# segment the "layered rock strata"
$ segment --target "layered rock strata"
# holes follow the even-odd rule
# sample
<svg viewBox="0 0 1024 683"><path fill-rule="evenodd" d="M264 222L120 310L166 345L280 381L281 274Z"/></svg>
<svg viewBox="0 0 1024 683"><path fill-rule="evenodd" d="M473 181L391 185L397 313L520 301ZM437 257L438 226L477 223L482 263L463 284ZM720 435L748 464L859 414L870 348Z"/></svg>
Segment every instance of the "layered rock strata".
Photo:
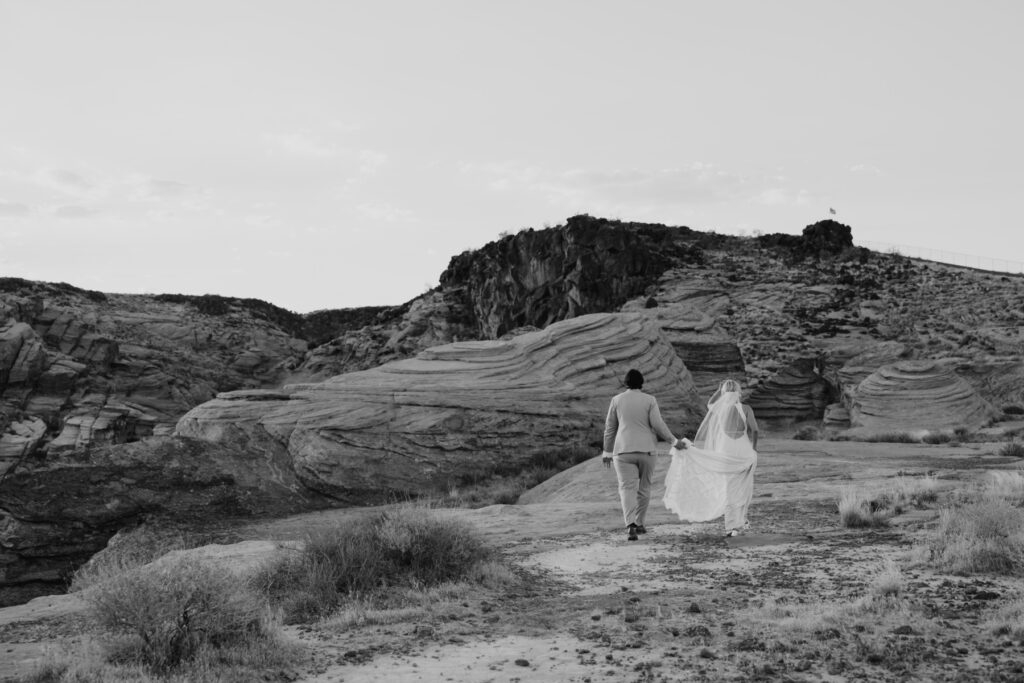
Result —
<svg viewBox="0 0 1024 683"><path fill-rule="evenodd" d="M391 496L427 494L498 471L514 471L528 466L532 459L556 451L577 448L599 449L608 402L622 388L621 381L628 368L638 367L647 377L644 389L658 398L666 421L679 435L698 424L704 410L687 369L657 325L644 314L585 315L503 341L460 342L428 349L409 359L307 385L287 386L283 392L229 392L191 410L179 422L176 433L288 458L302 484L349 504L376 502Z"/></svg>
<svg viewBox="0 0 1024 683"><path fill-rule="evenodd" d="M99 294L67 286L0 279L0 479L11 466L29 456L80 450L170 433L181 414L223 390L277 385L300 362L307 344L241 307L222 302L215 314L199 312L190 302L165 301L155 297Z"/></svg>
<svg viewBox="0 0 1024 683"><path fill-rule="evenodd" d="M981 397L970 384L956 375L947 365L932 361L901 361L878 369L860 383L853 398L850 413L851 427L859 432L880 432L906 430L950 430L957 426L973 430L983 426L1000 413L992 405Z"/></svg>

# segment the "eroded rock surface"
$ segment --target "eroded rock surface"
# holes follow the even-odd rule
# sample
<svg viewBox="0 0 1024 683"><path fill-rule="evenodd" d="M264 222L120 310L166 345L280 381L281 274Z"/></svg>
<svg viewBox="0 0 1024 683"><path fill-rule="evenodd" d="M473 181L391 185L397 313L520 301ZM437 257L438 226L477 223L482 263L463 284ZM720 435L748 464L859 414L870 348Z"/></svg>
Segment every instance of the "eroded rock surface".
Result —
<svg viewBox="0 0 1024 683"><path fill-rule="evenodd" d="M526 467L532 458L550 451L577 448L599 449L608 402L620 390L625 371L636 366L646 375L645 390L657 396L667 423L680 433L697 425L704 407L684 364L657 325L645 314L585 315L502 341L460 342L428 349L412 359L392 362L375 369L335 377L321 383L286 387L285 392L229 392L192 410L179 421L176 434L230 444L241 449L290 456L301 483L346 503L376 502L388 496L430 493L471 477Z"/></svg>
<svg viewBox="0 0 1024 683"><path fill-rule="evenodd" d="M972 430L984 425L1000 412L980 396L969 383L957 376L947 365L932 361L901 361L890 365L884 366L864 379L857 388L850 409L850 425L859 432L880 432L906 430L951 430L955 427L963 427Z"/></svg>
<svg viewBox="0 0 1024 683"><path fill-rule="evenodd" d="M290 335L271 321L259 317L246 307L222 303L222 307L204 312L190 300L167 300L157 297L101 294L66 286L6 279L0 285L0 476L23 458L135 441L144 437L169 433L183 412L223 391L243 387L277 386L304 356L307 342Z"/></svg>

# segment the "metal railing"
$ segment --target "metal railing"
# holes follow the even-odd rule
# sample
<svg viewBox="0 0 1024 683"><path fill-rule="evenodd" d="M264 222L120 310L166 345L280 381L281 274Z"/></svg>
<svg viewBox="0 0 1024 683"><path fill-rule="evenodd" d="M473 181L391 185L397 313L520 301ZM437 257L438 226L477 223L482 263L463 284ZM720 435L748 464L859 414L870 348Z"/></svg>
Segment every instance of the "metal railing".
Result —
<svg viewBox="0 0 1024 683"><path fill-rule="evenodd" d="M857 245L876 251L884 253L898 253L903 256L987 271L1020 274L1024 274L1024 262L1014 261L946 251L928 248L871 241L857 241Z"/></svg>

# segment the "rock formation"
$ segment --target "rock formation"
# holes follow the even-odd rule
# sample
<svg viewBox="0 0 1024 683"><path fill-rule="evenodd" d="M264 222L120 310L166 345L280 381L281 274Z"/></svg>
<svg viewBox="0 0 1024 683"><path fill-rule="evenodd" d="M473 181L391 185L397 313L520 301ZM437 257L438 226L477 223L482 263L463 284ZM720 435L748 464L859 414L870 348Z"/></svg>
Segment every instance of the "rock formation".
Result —
<svg viewBox="0 0 1024 683"><path fill-rule="evenodd" d="M297 483L289 463L274 459L273 454L256 455L201 441L167 437L155 437L142 441L94 449L88 454L70 451L51 456L44 462L28 462L0 481L0 606L63 588L68 572L103 547L109 537L127 525L138 523L143 516L164 516L182 524L205 525L232 517L277 514L323 506L323 500Z"/></svg>
<svg viewBox="0 0 1024 683"><path fill-rule="evenodd" d="M307 344L243 306L218 297L197 297L208 312L201 311L193 301L89 292L68 286L0 279L0 479L12 464L29 456L79 450L169 433L183 412L224 390L246 387L276 386L303 357ZM220 307L211 309L211 302L220 302Z"/></svg>
<svg viewBox="0 0 1024 683"><path fill-rule="evenodd" d="M962 427L972 430L979 428L998 415L999 411L978 395L971 385L956 375L948 366L938 362L927 361L902 361L881 367L862 381L854 394L850 408L850 420L853 433L888 432L906 430L951 430L955 427Z"/></svg>
<svg viewBox="0 0 1024 683"><path fill-rule="evenodd" d="M540 327L583 314L617 309L630 299L644 292L675 261L699 262L703 254L701 248L689 248L675 239L690 230L655 225L631 224L579 215L569 218L564 227L541 231L527 230L516 235L509 235L478 250L454 257L440 279L442 287L461 290L464 306L481 338L495 338L514 328L529 325Z"/></svg>
<svg viewBox="0 0 1024 683"><path fill-rule="evenodd" d="M393 495L405 496L436 492L462 480L527 466L531 458L553 451L585 446L598 454L608 402L620 389L625 370L636 366L646 375L645 389L657 396L668 424L681 433L696 426L704 409L683 362L658 327L644 314L584 315L503 341L460 342L425 350L413 358L311 384L287 387L281 392L228 392L191 410L178 424L177 433L291 460L300 481L311 489L351 504L375 502Z"/></svg>

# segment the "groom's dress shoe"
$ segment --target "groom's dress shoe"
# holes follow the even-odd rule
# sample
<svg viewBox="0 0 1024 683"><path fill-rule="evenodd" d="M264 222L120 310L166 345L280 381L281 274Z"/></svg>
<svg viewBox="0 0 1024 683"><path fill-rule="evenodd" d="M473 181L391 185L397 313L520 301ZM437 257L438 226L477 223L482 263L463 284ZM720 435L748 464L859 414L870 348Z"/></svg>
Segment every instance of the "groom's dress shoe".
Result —
<svg viewBox="0 0 1024 683"><path fill-rule="evenodd" d="M638 528L636 524L630 524L627 529L628 533L628 537L627 537L629 541L634 541L638 540Z"/></svg>
<svg viewBox="0 0 1024 683"><path fill-rule="evenodd" d="M636 533L639 534L644 534L648 533L644 525L641 524L636 526Z"/></svg>

